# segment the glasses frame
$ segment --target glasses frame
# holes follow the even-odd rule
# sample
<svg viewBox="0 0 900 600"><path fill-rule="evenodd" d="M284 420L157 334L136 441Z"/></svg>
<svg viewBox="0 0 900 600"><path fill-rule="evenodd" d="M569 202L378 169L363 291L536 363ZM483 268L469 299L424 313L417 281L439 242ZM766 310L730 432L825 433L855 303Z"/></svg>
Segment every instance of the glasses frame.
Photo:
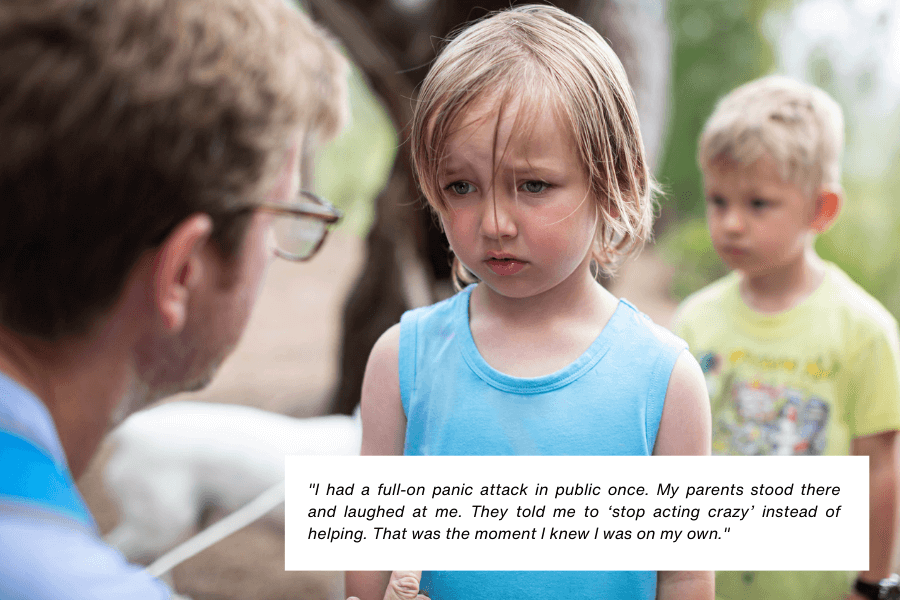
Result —
<svg viewBox="0 0 900 600"><path fill-rule="evenodd" d="M255 210L259 210L273 214L287 216L292 216L296 218L310 218L318 220L326 224L321 237L313 249L305 256L287 253L276 246L274 252L279 257L294 262L306 262L316 255L324 243L330 230L329 226L338 223L344 214L329 202L316 194L307 190L299 190L298 198L310 200L309 202L302 201L289 205L266 202L259 203L252 208Z"/></svg>

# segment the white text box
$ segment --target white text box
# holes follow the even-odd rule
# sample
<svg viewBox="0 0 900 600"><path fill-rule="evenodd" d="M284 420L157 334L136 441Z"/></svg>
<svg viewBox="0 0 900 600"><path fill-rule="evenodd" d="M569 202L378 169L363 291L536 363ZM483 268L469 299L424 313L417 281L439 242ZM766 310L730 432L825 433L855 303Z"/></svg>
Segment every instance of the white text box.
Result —
<svg viewBox="0 0 900 600"><path fill-rule="evenodd" d="M291 570L782 570L864 570L868 568L868 457L345 457L290 457L286 461L286 569Z"/></svg>

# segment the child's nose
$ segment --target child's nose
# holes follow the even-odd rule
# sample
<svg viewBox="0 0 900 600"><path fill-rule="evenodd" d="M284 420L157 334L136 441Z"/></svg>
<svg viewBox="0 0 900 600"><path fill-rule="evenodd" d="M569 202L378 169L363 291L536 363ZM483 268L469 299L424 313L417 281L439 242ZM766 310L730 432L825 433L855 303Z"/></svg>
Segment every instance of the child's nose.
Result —
<svg viewBox="0 0 900 600"><path fill-rule="evenodd" d="M744 227L744 219L739 210L731 208L726 210L723 221L726 231L733 233L739 233L743 231Z"/></svg>
<svg viewBox="0 0 900 600"><path fill-rule="evenodd" d="M489 238L498 239L506 237L514 237L517 232L514 215L515 198L506 198L499 195L485 203L481 221L481 226L483 234Z"/></svg>

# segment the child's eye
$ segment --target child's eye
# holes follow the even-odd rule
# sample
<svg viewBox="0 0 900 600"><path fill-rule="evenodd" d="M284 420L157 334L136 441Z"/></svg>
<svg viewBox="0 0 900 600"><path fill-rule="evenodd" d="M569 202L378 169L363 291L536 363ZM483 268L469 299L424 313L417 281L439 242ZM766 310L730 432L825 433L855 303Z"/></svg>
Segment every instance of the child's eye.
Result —
<svg viewBox="0 0 900 600"><path fill-rule="evenodd" d="M443 190L448 191L458 195L465 195L470 193L474 191L474 187L471 183L464 181L457 181L449 184Z"/></svg>
<svg viewBox="0 0 900 600"><path fill-rule="evenodd" d="M751 201L751 205L754 210L761 210L771 205L769 202L765 200L756 198Z"/></svg>
<svg viewBox="0 0 900 600"><path fill-rule="evenodd" d="M551 186L548 183L541 181L536 180L526 181L526 182L522 184L521 189L526 192L532 194L537 194L547 190Z"/></svg>
<svg viewBox="0 0 900 600"><path fill-rule="evenodd" d="M725 200L720 196L714 195L707 197L707 203L713 206L721 208L725 206Z"/></svg>

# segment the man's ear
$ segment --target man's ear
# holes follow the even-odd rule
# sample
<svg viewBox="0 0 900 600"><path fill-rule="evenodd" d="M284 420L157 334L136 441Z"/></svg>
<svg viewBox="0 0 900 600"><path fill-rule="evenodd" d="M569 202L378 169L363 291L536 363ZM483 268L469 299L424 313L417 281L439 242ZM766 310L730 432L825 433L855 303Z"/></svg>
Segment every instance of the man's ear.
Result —
<svg viewBox="0 0 900 600"><path fill-rule="evenodd" d="M204 275L204 264L201 252L209 240L212 229L212 221L208 214L195 214L182 221L166 238L158 249L154 260L153 281L153 296L154 306L158 312L166 329L172 332L177 332L184 326L190 295Z"/></svg>
<svg viewBox="0 0 900 600"><path fill-rule="evenodd" d="M811 227L817 233L824 233L834 222L839 214L843 201L841 189L822 188L818 193L815 200L816 204Z"/></svg>

